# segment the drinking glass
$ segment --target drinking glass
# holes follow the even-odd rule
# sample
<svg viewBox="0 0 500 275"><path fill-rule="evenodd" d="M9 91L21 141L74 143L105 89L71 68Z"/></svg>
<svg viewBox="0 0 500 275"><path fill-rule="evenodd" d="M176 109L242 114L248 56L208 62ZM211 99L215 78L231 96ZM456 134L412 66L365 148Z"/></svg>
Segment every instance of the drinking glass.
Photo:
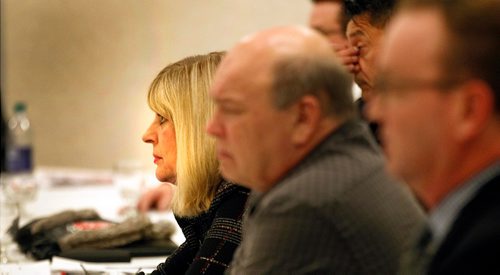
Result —
<svg viewBox="0 0 500 275"><path fill-rule="evenodd" d="M123 201L124 206L120 211L122 215L127 216L132 216L137 214L136 207L141 191L144 186L144 175L143 166L140 161L130 160L122 160L117 162L114 166L113 171L113 182L115 187L118 191Z"/></svg>
<svg viewBox="0 0 500 275"><path fill-rule="evenodd" d="M14 225L19 222L19 217L18 206L15 202L11 201L6 198L6 193L2 191L0 195L0 264L3 264L11 262L10 256L9 255L12 249L15 249L15 245L12 237L9 233L9 229L14 226L15 227L18 225Z"/></svg>
<svg viewBox="0 0 500 275"><path fill-rule="evenodd" d="M31 215L27 211L25 206L27 202L33 201L35 199L38 189L38 185L35 178L31 173L21 174L12 174L6 173L2 175L2 192L4 193L4 197L6 201L17 205L18 209L18 213L22 220L27 220L31 218Z"/></svg>

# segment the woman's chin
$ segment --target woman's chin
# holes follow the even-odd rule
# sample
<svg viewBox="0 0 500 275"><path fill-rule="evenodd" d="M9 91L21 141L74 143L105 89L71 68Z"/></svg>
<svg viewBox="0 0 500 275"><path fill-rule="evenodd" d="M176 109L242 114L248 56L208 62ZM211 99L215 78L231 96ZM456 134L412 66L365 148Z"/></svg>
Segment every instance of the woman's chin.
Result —
<svg viewBox="0 0 500 275"><path fill-rule="evenodd" d="M175 175L171 173L166 173L165 171L161 171L163 170L157 168L156 172L155 174L157 179L161 182L168 182L174 184L175 184L176 180L176 175Z"/></svg>

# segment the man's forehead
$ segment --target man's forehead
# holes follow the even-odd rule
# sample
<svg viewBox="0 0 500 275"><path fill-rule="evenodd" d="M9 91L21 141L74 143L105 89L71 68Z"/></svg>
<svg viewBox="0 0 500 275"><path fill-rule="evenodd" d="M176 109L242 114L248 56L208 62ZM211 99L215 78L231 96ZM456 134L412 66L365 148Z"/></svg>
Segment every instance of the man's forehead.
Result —
<svg viewBox="0 0 500 275"><path fill-rule="evenodd" d="M445 51L444 30L440 16L436 13L430 12L406 12L396 16L388 27L387 36L383 44L381 53L380 64L382 68L390 69L393 64L397 67L392 69L405 70L409 73L416 72L417 69L425 69L426 73L434 74L439 66L442 55Z"/></svg>
<svg viewBox="0 0 500 275"><path fill-rule="evenodd" d="M232 80L237 79L241 81L255 76L263 72L270 73L270 69L272 65L273 56L265 53L264 51L257 51L246 46L242 46L234 49L228 53L219 66L216 77L220 76L224 79L228 79Z"/></svg>
<svg viewBox="0 0 500 275"><path fill-rule="evenodd" d="M370 24L369 19L364 16L356 16L349 21L347 27L347 35L350 37L361 36L365 36L367 31L375 27Z"/></svg>
<svg viewBox="0 0 500 275"><path fill-rule="evenodd" d="M266 85L270 85L270 79L272 75L268 64L257 59L254 59L245 57L240 58L240 55L233 55L230 53L219 66L210 93L212 97L219 99L227 99L242 100L247 97L250 93L254 93L255 87L266 87Z"/></svg>
<svg viewBox="0 0 500 275"><path fill-rule="evenodd" d="M323 23L323 24L328 23L333 24L337 23L337 18L339 17L342 10L342 4L338 2L325 1L323 2L319 2L314 4L310 15L310 22Z"/></svg>
<svg viewBox="0 0 500 275"><path fill-rule="evenodd" d="M273 74L272 70L276 61L279 57L279 53L276 51L276 47L270 44L269 39L263 42L260 40L250 38L248 39L244 39L229 51L219 66L216 77L221 76L224 80L243 82L260 80L262 75L271 75Z"/></svg>
<svg viewBox="0 0 500 275"><path fill-rule="evenodd" d="M329 42L324 37L308 28L302 27L279 27L261 32L243 39L228 52L219 67L216 74L214 89L214 93L221 93L226 90L225 87L233 87L238 86L242 89L226 89L230 91L258 93L257 89L265 92L270 90L274 76L276 64L292 56L309 55L333 56Z"/></svg>

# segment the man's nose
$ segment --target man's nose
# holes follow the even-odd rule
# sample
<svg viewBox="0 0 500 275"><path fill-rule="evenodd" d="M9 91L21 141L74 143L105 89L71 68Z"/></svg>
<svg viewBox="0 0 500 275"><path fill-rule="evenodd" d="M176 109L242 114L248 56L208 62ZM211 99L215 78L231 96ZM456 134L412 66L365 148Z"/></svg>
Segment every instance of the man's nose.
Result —
<svg viewBox="0 0 500 275"><path fill-rule="evenodd" d="M217 138L222 136L222 127L219 121L217 112L216 114L215 112L211 119L207 122L206 129L206 131L208 134Z"/></svg>

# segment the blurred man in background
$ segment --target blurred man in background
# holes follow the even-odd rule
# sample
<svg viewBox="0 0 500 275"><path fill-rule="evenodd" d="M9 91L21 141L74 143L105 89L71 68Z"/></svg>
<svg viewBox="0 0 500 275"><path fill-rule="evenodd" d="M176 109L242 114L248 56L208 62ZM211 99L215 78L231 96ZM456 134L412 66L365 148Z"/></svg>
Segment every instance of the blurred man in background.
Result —
<svg viewBox="0 0 500 275"><path fill-rule="evenodd" d="M358 65L359 70L354 73L355 81L360 87L362 91L362 98L364 102L369 102L372 96L376 60L378 55L380 42L383 37L386 24L388 23L395 5L395 0L359 0L355 1L345 1L345 8L349 19L347 27L347 37L350 45L358 50Z"/></svg>
<svg viewBox="0 0 500 275"><path fill-rule="evenodd" d="M347 23L347 18L344 13L343 2L342 0L312 0L313 3L309 18L309 27L313 28L326 37L336 51L347 47L347 39L345 34Z"/></svg>
<svg viewBox="0 0 500 275"><path fill-rule="evenodd" d="M352 51L347 51L339 52L344 63L354 76L354 81L361 89L361 98L356 101L361 116L364 120L369 121L366 115L366 108L372 97L374 76L376 72L376 61L379 54L379 44L384 35L384 30L392 15L395 5L395 0L348 0L344 1L346 14L348 21L346 32L350 48L355 50L354 54L357 58L352 58L353 54ZM370 121L369 125L372 132L378 140L377 125ZM352 60L352 63L348 63Z"/></svg>
<svg viewBox="0 0 500 275"><path fill-rule="evenodd" d="M346 31L348 19L344 11L344 0L312 0L312 8L309 19L309 27L318 31L329 41L334 51L348 70L350 73L355 74L359 69L358 60L358 51L356 48L349 45L346 35ZM353 87L353 93L359 94L359 88L355 84Z"/></svg>
<svg viewBox="0 0 500 275"><path fill-rule="evenodd" d="M415 243L414 250L404 258L402 274L500 274L500 165L500 19L500 2L496 0L464 0L448 1L426 0L411 0L405 2L390 26L380 56L380 71L375 87L376 94L369 113L371 118L379 123L389 170L407 183L418 197L429 213L429 223Z"/></svg>

